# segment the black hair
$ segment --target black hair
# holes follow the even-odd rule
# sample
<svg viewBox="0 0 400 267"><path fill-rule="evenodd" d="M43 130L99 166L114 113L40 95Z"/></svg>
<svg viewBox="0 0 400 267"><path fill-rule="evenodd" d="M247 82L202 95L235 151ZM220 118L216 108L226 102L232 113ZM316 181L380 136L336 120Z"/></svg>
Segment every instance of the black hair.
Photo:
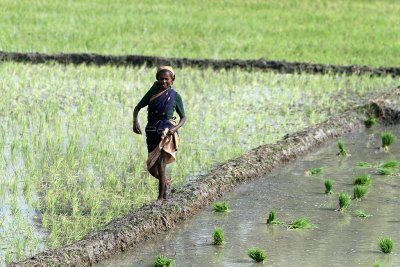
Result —
<svg viewBox="0 0 400 267"><path fill-rule="evenodd" d="M173 81L174 79L175 81L175 76L170 70L166 69L163 69L159 71L156 73L156 79L158 80L159 75L166 73L170 73L169 74Z"/></svg>

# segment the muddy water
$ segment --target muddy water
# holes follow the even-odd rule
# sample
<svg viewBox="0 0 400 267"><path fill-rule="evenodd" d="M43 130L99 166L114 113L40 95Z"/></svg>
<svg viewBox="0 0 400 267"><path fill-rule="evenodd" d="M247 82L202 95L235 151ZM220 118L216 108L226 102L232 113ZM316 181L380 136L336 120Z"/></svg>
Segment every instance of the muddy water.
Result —
<svg viewBox="0 0 400 267"><path fill-rule="evenodd" d="M396 142L389 153L379 151L381 130L390 130L400 137L400 126L387 128L382 128L356 133L343 137L348 151L352 157L342 158L335 155L338 151L336 140L327 146L318 148L311 154L251 183L239 187L223 199L229 201L231 212L226 214L216 214L208 207L173 230L159 236L155 239L144 242L138 247L118 255L100 264L99 266L153 266L156 255L163 254L175 259L175 266L260 266L247 257L247 249L254 246L263 248L270 258L265 262L265 266L373 266L376 260L384 266L400 266L400 176L378 176L375 168L363 169L356 167L356 162L365 161L376 164L391 159L400 160L400 142ZM351 209L344 213L338 212L338 192L346 192L352 196L354 176L365 173L371 174L373 179L369 194L361 201L353 200ZM278 220L288 222L303 216L310 218L311 222L317 224L319 228L307 230L287 230L285 226L270 226L265 224L271 207L277 211ZM394 252L389 255L381 253L376 245L382 236L390 236L395 242ZM224 227L226 244L220 247L212 245L212 233L215 227ZM334 194L330 196L324 194L324 178L334 179ZM324 167L324 174L307 176L304 171L316 167ZM353 211L360 209L373 216L363 219L355 216ZM400 169L395 169L398 174Z"/></svg>

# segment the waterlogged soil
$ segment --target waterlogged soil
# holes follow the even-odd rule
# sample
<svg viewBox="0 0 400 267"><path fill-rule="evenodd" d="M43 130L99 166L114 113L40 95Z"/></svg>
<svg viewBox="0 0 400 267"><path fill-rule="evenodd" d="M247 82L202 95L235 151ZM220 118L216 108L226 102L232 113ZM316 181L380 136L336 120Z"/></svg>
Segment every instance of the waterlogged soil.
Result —
<svg viewBox="0 0 400 267"><path fill-rule="evenodd" d="M353 133L343 137L350 157L337 156L337 140L332 141L329 145L318 149L304 157L250 183L239 186L223 199L229 202L231 212L224 214L214 213L210 206L186 221L177 228L159 235L105 261L96 266L154 266L155 257L161 254L175 259L175 266L260 266L247 257L247 248L252 247L260 247L269 255L265 262L265 266L372 266L376 261L385 266L400 266L399 248L400 234L398 230L400 225L400 176L382 176L377 174L376 168L364 168L356 167L356 162L365 161L376 165L382 162L395 159L400 161L400 141L392 146L389 152L380 151L380 133L388 129L400 137L400 125ZM352 196L354 178L360 174L370 174L372 178L369 194L361 200L353 200L351 208L346 212L338 212L338 192L345 192ZM299 217L308 217L312 223L316 224L318 228L303 230L289 230L283 225L267 225L266 221L271 208L277 210L277 219L287 223ZM395 244L393 253L388 255L380 252L377 245L380 238L390 236ZM222 246L214 246L211 235L216 227L223 227L226 243ZM334 182L334 195L324 195L324 178L331 178ZM307 175L306 170L323 166L323 174ZM355 210L361 210L373 216L366 218L355 217ZM400 172L398 167L395 172Z"/></svg>

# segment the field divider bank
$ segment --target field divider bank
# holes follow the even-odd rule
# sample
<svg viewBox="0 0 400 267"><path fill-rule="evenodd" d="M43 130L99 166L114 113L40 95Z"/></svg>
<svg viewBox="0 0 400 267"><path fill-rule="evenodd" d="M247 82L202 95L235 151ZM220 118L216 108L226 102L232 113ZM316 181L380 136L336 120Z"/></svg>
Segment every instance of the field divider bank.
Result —
<svg viewBox="0 0 400 267"><path fill-rule="evenodd" d="M333 117L324 122L287 136L274 144L263 145L246 153L235 159L228 161L201 178L177 189L170 196L169 200L161 206L146 205L124 217L113 221L101 230L87 235L80 241L57 249L45 251L23 261L11 264L11 266L91 266L131 247L139 249L142 241L154 237L158 234L175 227L181 222L232 190L239 185L269 173L274 169L298 158L329 140L365 127L365 120L372 115L376 116L382 123L393 124L400 122L400 87L375 99L367 104L347 111L338 116Z"/></svg>
<svg viewBox="0 0 400 267"><path fill-rule="evenodd" d="M400 76L400 67L382 67L376 68L365 66L353 65L343 66L339 65L317 64L300 62L270 61L262 59L254 60L243 60L235 59L227 60L205 59L177 58L168 58L152 56L132 55L106 55L82 53L69 53L54 54L32 53L20 53L0 51L0 61L11 61L25 63L39 64L53 62L61 64L73 64L78 65L82 64L102 66L103 65L128 66L140 66L144 65L151 66L170 65L176 67L191 67L221 69L227 69L238 68L248 70L255 70L274 71L282 73L300 73L323 74L331 73L332 74L367 74L375 76L387 75Z"/></svg>

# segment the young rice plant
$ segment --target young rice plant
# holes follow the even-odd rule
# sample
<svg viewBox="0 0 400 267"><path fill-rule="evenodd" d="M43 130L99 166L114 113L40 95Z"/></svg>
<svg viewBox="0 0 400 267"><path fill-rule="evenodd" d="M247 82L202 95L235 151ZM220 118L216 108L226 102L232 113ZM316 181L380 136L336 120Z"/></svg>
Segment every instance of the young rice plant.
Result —
<svg viewBox="0 0 400 267"><path fill-rule="evenodd" d="M327 179L327 181L326 179L324 183L325 187L325 194L333 194L332 187L333 189L333 181L331 179Z"/></svg>
<svg viewBox="0 0 400 267"><path fill-rule="evenodd" d="M290 223L288 224L287 228L291 230L296 229L307 229L314 228L318 227L314 224L311 224L308 218L304 217L301 217L296 219Z"/></svg>
<svg viewBox="0 0 400 267"><path fill-rule="evenodd" d="M392 253L393 248L394 244L393 240L389 237L385 237L381 239L380 238L378 245L380 249L383 253Z"/></svg>
<svg viewBox="0 0 400 267"><path fill-rule="evenodd" d="M216 229L215 229L212 235L213 239L215 245L223 245L224 243L224 232L223 228L218 228Z"/></svg>
<svg viewBox="0 0 400 267"><path fill-rule="evenodd" d="M224 202L217 202L213 203L213 210L216 212L229 212L230 210L229 211L229 206L227 201L222 201Z"/></svg>
<svg viewBox="0 0 400 267"><path fill-rule="evenodd" d="M257 262L262 262L267 258L267 254L262 250L259 248L253 247L248 249L248 256L252 259Z"/></svg>
<svg viewBox="0 0 400 267"><path fill-rule="evenodd" d="M174 265L174 260L167 257L163 255L158 255L155 260L154 267L173 267Z"/></svg>
<svg viewBox="0 0 400 267"><path fill-rule="evenodd" d="M351 205L351 200L350 196L346 193L341 192L340 194L339 192L339 211L343 212L347 210L348 210Z"/></svg>
<svg viewBox="0 0 400 267"><path fill-rule="evenodd" d="M390 146L394 144L396 142L397 138L393 133L389 132L382 132L381 135L382 144L382 148L386 151L388 151Z"/></svg>

